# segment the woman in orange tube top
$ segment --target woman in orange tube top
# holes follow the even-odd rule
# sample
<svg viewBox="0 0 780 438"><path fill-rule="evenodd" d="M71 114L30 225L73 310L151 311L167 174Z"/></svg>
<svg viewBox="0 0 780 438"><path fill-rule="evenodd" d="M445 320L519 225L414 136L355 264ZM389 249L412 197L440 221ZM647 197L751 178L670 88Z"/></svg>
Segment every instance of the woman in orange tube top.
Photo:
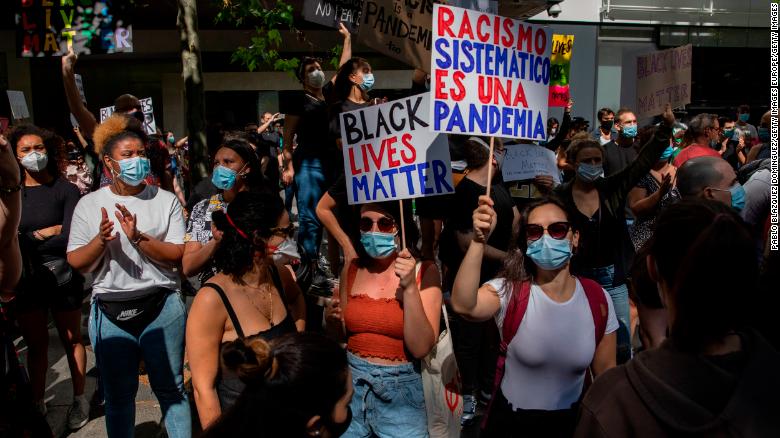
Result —
<svg viewBox="0 0 780 438"><path fill-rule="evenodd" d="M440 275L434 263L416 261L416 247L419 235L408 205L404 210L407 249L401 250L399 202L362 204L357 229L350 231L359 258L342 270L339 295L334 297L326 312L327 331L347 344L349 362L355 393L350 404L354 419L343 437L364 437L377 435L384 437L428 437L427 424L419 360L426 356L432 349L438 336L441 302Z"/></svg>

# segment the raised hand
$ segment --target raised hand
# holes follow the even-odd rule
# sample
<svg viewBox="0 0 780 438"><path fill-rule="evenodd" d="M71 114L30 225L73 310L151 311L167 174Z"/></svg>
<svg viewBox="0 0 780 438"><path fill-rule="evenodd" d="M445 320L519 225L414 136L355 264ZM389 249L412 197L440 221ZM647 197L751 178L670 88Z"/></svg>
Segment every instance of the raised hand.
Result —
<svg viewBox="0 0 780 438"><path fill-rule="evenodd" d="M534 179L534 183L541 191L545 192L549 192L553 189L554 181L553 177L549 175L536 175Z"/></svg>
<svg viewBox="0 0 780 438"><path fill-rule="evenodd" d="M327 302L325 310L325 318L327 322L335 323L339 324L343 322L343 312L340 306L340 302L339 298L335 296Z"/></svg>
<svg viewBox="0 0 780 438"><path fill-rule="evenodd" d="M676 121L675 117L673 113L671 105L667 103L662 114L662 117L667 126L671 127Z"/></svg>
<svg viewBox="0 0 780 438"><path fill-rule="evenodd" d="M108 242L114 240L119 237L119 233L113 233L113 222L109 220L107 212L105 208L101 207L101 221L98 235L102 242Z"/></svg>
<svg viewBox="0 0 780 438"><path fill-rule="evenodd" d="M399 285L403 290L415 283L415 273L416 261L409 251L406 248L398 254L394 263L394 268L396 276L400 279Z"/></svg>
<svg viewBox="0 0 780 438"><path fill-rule="evenodd" d="M493 206L493 200L488 196L482 194L479 198L479 203L478 208L474 211L473 215L474 241L481 243L486 243L495 227L497 222L496 215Z"/></svg>
<svg viewBox="0 0 780 438"><path fill-rule="evenodd" d="M349 31L344 25L342 22L339 22L339 27L338 31L340 35L341 34L344 39L348 39L352 37Z"/></svg>
<svg viewBox="0 0 780 438"><path fill-rule="evenodd" d="M136 226L137 224L137 219L136 215L130 213L125 206L117 203L115 205L117 209L115 214L124 233L131 242L137 241L140 236Z"/></svg>
<svg viewBox="0 0 780 438"><path fill-rule="evenodd" d="M74 68L78 58L74 51L72 47L71 47L66 55L62 56L61 61L63 71L72 72Z"/></svg>

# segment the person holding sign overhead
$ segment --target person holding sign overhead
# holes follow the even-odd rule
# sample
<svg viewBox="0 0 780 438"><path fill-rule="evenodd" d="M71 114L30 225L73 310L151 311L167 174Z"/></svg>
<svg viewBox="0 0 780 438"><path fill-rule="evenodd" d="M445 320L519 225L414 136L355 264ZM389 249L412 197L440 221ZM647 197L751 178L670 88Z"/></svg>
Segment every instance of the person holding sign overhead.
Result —
<svg viewBox="0 0 780 438"><path fill-rule="evenodd" d="M579 275L598 281L611 296L619 322L617 357L619 364L627 361L631 356L628 291L626 280L629 261L633 255L633 247L626 227L625 206L629 193L659 160L670 143L671 130L675 120L671 108L667 103L663 116L663 122L657 129L651 140L643 146L635 160L625 168L612 176L604 178L604 148L595 140L589 138L574 140L567 151L567 160L575 169L576 176L573 181L556 187L554 191L562 200L571 213L571 222L579 232L579 244L577 253L572 260L572 271Z"/></svg>
<svg viewBox="0 0 780 438"><path fill-rule="evenodd" d="M297 74L298 79L302 83L304 92L300 100L293 102L286 113L283 140L284 167L281 179L286 186L295 183L299 220L299 241L310 261L315 275L312 287L329 290L328 282L321 271L317 269L319 247L322 235L322 226L315 213L317 204L333 180L334 169L339 165L339 161L333 158L339 156L336 145L328 140L328 99L332 97L336 76L327 82L319 59L306 57L301 61ZM340 23L339 32L343 37L343 49L339 65L346 63L352 56L350 32ZM297 135L297 146L293 154L293 140Z"/></svg>
<svg viewBox="0 0 780 438"><path fill-rule="evenodd" d="M353 244L359 253L359 258L342 270L339 295L333 298L326 311L326 323L330 336L346 341L349 361L355 393L350 404L354 416L351 425L343 437L390 436L428 437L428 429L422 380L419 368L415 363L430 353L438 337L442 298L439 273L434 264L417 262L416 248L418 233L409 207L403 208L403 218L398 201L362 204L357 229L351 229ZM399 249L404 231L407 248Z"/></svg>

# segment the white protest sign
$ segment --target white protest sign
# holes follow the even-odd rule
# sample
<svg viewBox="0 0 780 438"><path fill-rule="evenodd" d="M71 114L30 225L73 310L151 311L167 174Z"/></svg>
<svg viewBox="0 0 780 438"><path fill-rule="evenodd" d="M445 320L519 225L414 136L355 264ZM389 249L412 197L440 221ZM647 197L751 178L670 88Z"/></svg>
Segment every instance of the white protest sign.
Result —
<svg viewBox="0 0 780 438"><path fill-rule="evenodd" d="M536 175L545 175L552 176L556 184L560 184L560 172L557 167L557 162L555 153L541 146L529 144L506 145L504 158L501 168L504 181L513 181L533 179Z"/></svg>
<svg viewBox="0 0 780 438"><path fill-rule="evenodd" d="M23 91L10 90L6 90L13 118L17 120L22 119L29 118L30 116L27 104L25 98Z"/></svg>
<svg viewBox="0 0 780 438"><path fill-rule="evenodd" d="M551 31L543 26L531 24L510 18L466 9L437 4L433 7L433 40L431 54L431 84L433 99L430 116L433 131L438 132L541 140L545 140L550 81Z"/></svg>
<svg viewBox="0 0 780 438"><path fill-rule="evenodd" d="M637 67L636 116L640 119L657 115L662 113L665 106L668 102L674 109L691 103L692 44L679 47L655 52L637 57Z"/></svg>
<svg viewBox="0 0 780 438"><path fill-rule="evenodd" d="M83 82L82 78L80 74L74 74L75 82L82 101L86 106L86 100L83 86ZM79 127L79 123L73 114L71 112L70 117L71 123L74 128Z"/></svg>
<svg viewBox="0 0 780 438"><path fill-rule="evenodd" d="M441 195L454 192L448 142L445 136L430 131L428 117L430 101L430 93L424 93L410 97L341 114L341 134L347 195L349 204L355 204Z"/></svg>
<svg viewBox="0 0 780 438"><path fill-rule="evenodd" d="M146 134L155 134L157 130L153 110L152 98L151 97L138 100L141 104L143 113L145 118L143 123ZM100 108L100 119L101 123L113 114L115 110L114 106Z"/></svg>

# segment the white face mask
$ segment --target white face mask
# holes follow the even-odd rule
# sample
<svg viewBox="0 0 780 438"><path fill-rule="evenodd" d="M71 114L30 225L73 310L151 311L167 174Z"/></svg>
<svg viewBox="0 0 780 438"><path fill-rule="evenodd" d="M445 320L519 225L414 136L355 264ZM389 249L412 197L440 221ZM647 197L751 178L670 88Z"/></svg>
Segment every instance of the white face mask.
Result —
<svg viewBox="0 0 780 438"><path fill-rule="evenodd" d="M276 249L276 251L272 254L272 258L275 262L279 262L288 263L293 259L300 259L300 254L298 253L297 246L296 242L290 238L286 238Z"/></svg>
<svg viewBox="0 0 780 438"><path fill-rule="evenodd" d="M311 87L316 88L322 88L326 83L324 72L321 70L314 70L307 75L307 82Z"/></svg>
<svg viewBox="0 0 780 438"><path fill-rule="evenodd" d="M42 153L37 151L34 151L29 153L20 160L21 164L29 171L34 172L38 172L46 168L48 162L48 158L46 153Z"/></svg>

